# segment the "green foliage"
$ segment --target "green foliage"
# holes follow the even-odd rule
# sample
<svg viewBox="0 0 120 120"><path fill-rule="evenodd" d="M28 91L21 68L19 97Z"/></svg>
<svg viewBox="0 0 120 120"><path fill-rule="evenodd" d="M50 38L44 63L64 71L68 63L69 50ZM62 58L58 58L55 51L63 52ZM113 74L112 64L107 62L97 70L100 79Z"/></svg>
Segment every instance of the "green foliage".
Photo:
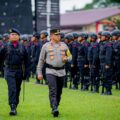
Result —
<svg viewBox="0 0 120 120"><path fill-rule="evenodd" d="M120 3L120 0L110 0L111 2Z"/></svg>
<svg viewBox="0 0 120 120"><path fill-rule="evenodd" d="M120 30L120 19L117 19L116 22L116 24Z"/></svg>
<svg viewBox="0 0 120 120"><path fill-rule="evenodd" d="M118 91L113 88L113 95L111 96L104 96L99 94L95 94L88 92L81 92L80 90L76 90L64 89L63 91L61 103L59 108L60 112L60 114L59 118L56 119L61 120L120 120L120 91ZM8 98L7 97L7 85L5 80L1 79L0 80L0 120L52 120L54 119L52 115L51 114L51 110L49 105L48 88L47 86L43 85L38 85L34 84L35 80L34 81L32 78L30 83L26 83L26 91L25 100L23 103L22 98L23 91L21 89L20 103L17 110L18 111L18 115L14 117L10 117L8 114L10 109L7 103Z"/></svg>
<svg viewBox="0 0 120 120"><path fill-rule="evenodd" d="M82 9L89 9L103 7L115 6L119 6L120 4L120 0L93 0L92 3L86 4L84 8Z"/></svg>

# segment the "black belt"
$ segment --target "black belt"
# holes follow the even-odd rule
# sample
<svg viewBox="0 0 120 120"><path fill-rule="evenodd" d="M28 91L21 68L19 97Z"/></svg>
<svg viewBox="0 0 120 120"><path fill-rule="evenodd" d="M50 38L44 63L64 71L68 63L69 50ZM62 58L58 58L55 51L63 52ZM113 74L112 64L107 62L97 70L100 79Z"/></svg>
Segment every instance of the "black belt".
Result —
<svg viewBox="0 0 120 120"><path fill-rule="evenodd" d="M64 66L60 67L54 67L51 65L46 63L46 68L48 68L58 70L64 69Z"/></svg>
<svg viewBox="0 0 120 120"><path fill-rule="evenodd" d="M23 68L21 66L13 65L5 65L6 68L9 68L15 70Z"/></svg>

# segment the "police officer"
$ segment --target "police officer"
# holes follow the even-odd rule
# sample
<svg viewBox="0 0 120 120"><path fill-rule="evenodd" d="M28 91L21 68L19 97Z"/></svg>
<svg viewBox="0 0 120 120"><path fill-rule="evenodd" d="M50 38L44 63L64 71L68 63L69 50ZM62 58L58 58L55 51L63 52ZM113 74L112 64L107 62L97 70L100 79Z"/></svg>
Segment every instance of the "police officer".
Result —
<svg viewBox="0 0 120 120"><path fill-rule="evenodd" d="M40 51L41 53L41 49L44 44L48 42L47 38L48 36L48 32L44 30L42 32L41 30L40 39L40 48L41 46ZM45 81L46 86L48 84L46 78L46 64L44 64L42 72L43 72L43 78ZM43 84L43 80L42 79L41 84ZM41 54L39 53L38 53L39 55Z"/></svg>
<svg viewBox="0 0 120 120"><path fill-rule="evenodd" d="M97 35L94 33L89 33L89 38L88 38L90 41L90 45L88 49L88 58L90 70L90 75L91 89L92 92L99 92L99 45L97 41Z"/></svg>
<svg viewBox="0 0 120 120"><path fill-rule="evenodd" d="M72 86L72 83L74 78L73 77L71 69L71 61L67 62L65 65L65 69L66 73L64 83L64 87L67 88L67 82L70 81L69 87L71 90ZM67 34L65 37L64 42L68 47L70 51L71 53L72 51L72 45L73 39L74 39L72 34Z"/></svg>
<svg viewBox="0 0 120 120"><path fill-rule="evenodd" d="M3 44L7 45L6 44L8 43L9 39L9 34L8 33L4 33L3 36Z"/></svg>
<svg viewBox="0 0 120 120"><path fill-rule="evenodd" d="M101 37L102 31L100 31L97 33L98 40L97 40L99 44Z"/></svg>
<svg viewBox="0 0 120 120"><path fill-rule="evenodd" d="M1 74L0 72L0 77L4 77L3 66L3 60L1 56L0 59L0 70ZM0 50L3 44L3 37L0 33Z"/></svg>
<svg viewBox="0 0 120 120"><path fill-rule="evenodd" d="M72 33L73 37L73 42L71 44L72 49L71 54L72 52L72 58L71 69L71 73L73 80L73 84L72 89L76 90L77 88L78 90L78 81L79 83L78 73L77 60L77 51L78 41L77 43L78 39L78 34L75 32Z"/></svg>
<svg viewBox="0 0 120 120"><path fill-rule="evenodd" d="M119 89L120 91L120 61L119 63L120 59L120 30L115 30L111 33L112 37L111 40L112 40L114 52L114 62L113 66L114 70L113 79L115 81L116 85L116 89Z"/></svg>
<svg viewBox="0 0 120 120"><path fill-rule="evenodd" d="M40 80L44 79L43 78L42 72L42 68L44 64L45 61L46 63L46 77L48 81L49 91L50 103L52 110L53 115L54 117L58 117L59 113L58 108L60 102L62 91L64 81L65 71L64 66L66 62L66 61L71 60L71 55L69 50L67 46L62 42L60 42L61 38L60 37L60 30L58 29L52 29L50 32L50 39L52 40L44 45L43 45L40 56L37 68L38 78Z"/></svg>
<svg viewBox="0 0 120 120"><path fill-rule="evenodd" d="M112 95L111 88L112 90L112 81L113 65L113 49L111 41L110 43L110 39L111 35L110 32L106 31L103 31L101 35L100 51L99 56L101 68L101 73L103 76L102 92L102 94L108 95ZM104 92L104 87L106 90L106 92Z"/></svg>
<svg viewBox="0 0 120 120"><path fill-rule="evenodd" d="M80 78L81 86L81 90L88 90L88 81L87 81L85 76L87 61L87 49L85 45L84 46L86 39L86 34L82 32L83 33L79 33L78 40L79 43L77 47L77 65L80 75L79 73L81 80Z"/></svg>
<svg viewBox="0 0 120 120"><path fill-rule="evenodd" d="M17 110L16 110L19 103L19 98L21 86L22 81L23 77L25 79L26 74L26 70L28 65L27 53L24 47L21 43L19 43L20 36L20 32L17 29L13 28L9 30L10 33L9 37L9 41L10 41L7 45L7 46L2 47L2 49L0 51L0 56L2 55L4 57L5 69L5 78L7 82L8 86L8 91L9 103L11 110L9 114L11 115L15 115L17 114ZM22 67L24 66L24 72L22 68Z"/></svg>
<svg viewBox="0 0 120 120"><path fill-rule="evenodd" d="M28 36L27 34L21 36L22 43L24 46L27 52L28 57L27 55L28 59L29 57L29 62L31 65L31 48ZM31 70L31 66L29 66L26 72L27 72L26 81L26 82L30 82L29 81Z"/></svg>
<svg viewBox="0 0 120 120"><path fill-rule="evenodd" d="M41 48L40 39L40 34L39 33L35 33L32 38L33 40L33 45L31 47L31 63L32 61L31 67L33 76L33 78L35 74L36 76L36 67L38 63L39 56ZM40 82L37 78L37 75L36 77L36 82L34 83L39 84L40 84Z"/></svg>
<svg viewBox="0 0 120 120"><path fill-rule="evenodd" d="M64 42L65 37L65 33L63 32L60 33L61 37L61 41Z"/></svg>

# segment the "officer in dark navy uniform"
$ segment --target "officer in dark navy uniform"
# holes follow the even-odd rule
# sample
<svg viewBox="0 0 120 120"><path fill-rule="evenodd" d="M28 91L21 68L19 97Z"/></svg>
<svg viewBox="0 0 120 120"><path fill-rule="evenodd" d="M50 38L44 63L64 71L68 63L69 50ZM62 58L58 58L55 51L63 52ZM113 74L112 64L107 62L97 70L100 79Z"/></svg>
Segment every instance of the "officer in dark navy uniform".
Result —
<svg viewBox="0 0 120 120"><path fill-rule="evenodd" d="M7 45L6 44L8 43L9 39L9 34L8 33L4 33L3 36L3 44Z"/></svg>
<svg viewBox="0 0 120 120"><path fill-rule="evenodd" d="M94 33L89 33L90 47L89 45L88 52L88 57L90 72L90 76L91 90L93 92L99 92L99 45L97 41L97 35Z"/></svg>
<svg viewBox="0 0 120 120"><path fill-rule="evenodd" d="M110 41L111 36L110 32L106 31L103 31L101 35L101 39L100 48L99 56L101 69L101 74L103 74L103 79L102 90L102 94L108 95L112 95L112 90L111 92L112 86L112 82L113 66L113 47L111 42ZM104 93L104 89L105 87L106 91Z"/></svg>
<svg viewBox="0 0 120 120"><path fill-rule="evenodd" d="M112 36L111 40L112 40L114 52L114 62L113 69L114 67L113 77L114 82L115 80L116 85L116 89L119 89L120 91L120 30L114 30L111 34Z"/></svg>
<svg viewBox="0 0 120 120"><path fill-rule="evenodd" d="M31 60L32 64L31 65L31 69L33 77L35 76L33 75L36 75L36 68L38 61L41 48L40 39L40 34L39 33L35 33L32 38L33 44L31 47ZM37 78L36 76L36 83L35 81L36 84L40 84L40 82Z"/></svg>
<svg viewBox="0 0 120 120"><path fill-rule="evenodd" d="M2 57L0 57L0 77L4 77L3 62ZM0 33L0 50L3 44L3 37Z"/></svg>
<svg viewBox="0 0 120 120"><path fill-rule="evenodd" d="M72 89L76 90L77 88L78 90L78 84L79 80L77 72L78 72L77 61L77 51L78 41L77 43L78 39L78 34L75 32L72 33L73 37L73 41L71 45L72 49L71 54L72 52L72 58L71 69L71 73L73 80L73 84Z"/></svg>
<svg viewBox="0 0 120 120"><path fill-rule="evenodd" d="M27 34L23 35L22 34L21 41L22 39L22 44L23 44L27 52L27 53L29 60L30 65L31 63L31 48L28 36ZM29 66L26 72L27 72L26 81L26 82L30 82L29 81L31 70L31 66Z"/></svg>
<svg viewBox="0 0 120 120"><path fill-rule="evenodd" d="M60 33L61 37L61 41L64 42L65 37L65 33L63 32Z"/></svg>
<svg viewBox="0 0 120 120"><path fill-rule="evenodd" d="M41 30L40 37L40 51L41 53L42 46L46 43L50 41L47 40L48 34L48 32L44 30L42 32ZM42 71L43 73L43 78L45 82L46 86L48 83L46 79L46 65L45 63ZM41 84L43 84L43 80L42 79ZM38 57L40 54L40 53L38 53Z"/></svg>
<svg viewBox="0 0 120 120"><path fill-rule="evenodd" d="M78 41L79 43L77 47L77 65L79 72L81 86L81 90L87 90L88 89L88 85L86 84L88 84L85 77L86 65L87 54L86 50L87 52L86 47L84 44L86 39L86 34L84 33L80 33L78 37Z"/></svg>
<svg viewBox="0 0 120 120"><path fill-rule="evenodd" d="M9 39L10 42L5 46L3 45L2 49L0 51L0 56L4 57L5 69L5 78L7 82L8 86L8 91L9 103L11 110L9 114L11 115L15 115L17 114L17 110L16 110L19 103L19 98L21 87L22 80L25 79L26 75L27 65L28 67L28 62L27 53L24 47L19 41L20 37L20 33L17 29L13 28L14 29L10 29L9 32L10 32Z"/></svg>
<svg viewBox="0 0 120 120"><path fill-rule="evenodd" d="M64 81L64 87L67 88L67 82L70 81L69 89L70 88L72 88L72 83L74 78L73 77L71 69L71 61L67 62L65 65L65 69L66 73ZM64 42L68 47L70 51L71 52L72 52L72 48L73 36L72 34L67 34L64 39Z"/></svg>

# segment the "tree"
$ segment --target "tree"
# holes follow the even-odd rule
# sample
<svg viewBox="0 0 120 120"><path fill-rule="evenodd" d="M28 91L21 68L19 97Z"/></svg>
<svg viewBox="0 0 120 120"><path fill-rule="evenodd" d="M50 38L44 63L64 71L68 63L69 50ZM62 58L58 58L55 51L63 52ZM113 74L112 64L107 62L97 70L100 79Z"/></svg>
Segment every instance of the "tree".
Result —
<svg viewBox="0 0 120 120"><path fill-rule="evenodd" d="M102 7L102 8L106 7L115 6L120 6L120 0L93 0L93 2L85 5L86 6L82 9L89 9Z"/></svg>

